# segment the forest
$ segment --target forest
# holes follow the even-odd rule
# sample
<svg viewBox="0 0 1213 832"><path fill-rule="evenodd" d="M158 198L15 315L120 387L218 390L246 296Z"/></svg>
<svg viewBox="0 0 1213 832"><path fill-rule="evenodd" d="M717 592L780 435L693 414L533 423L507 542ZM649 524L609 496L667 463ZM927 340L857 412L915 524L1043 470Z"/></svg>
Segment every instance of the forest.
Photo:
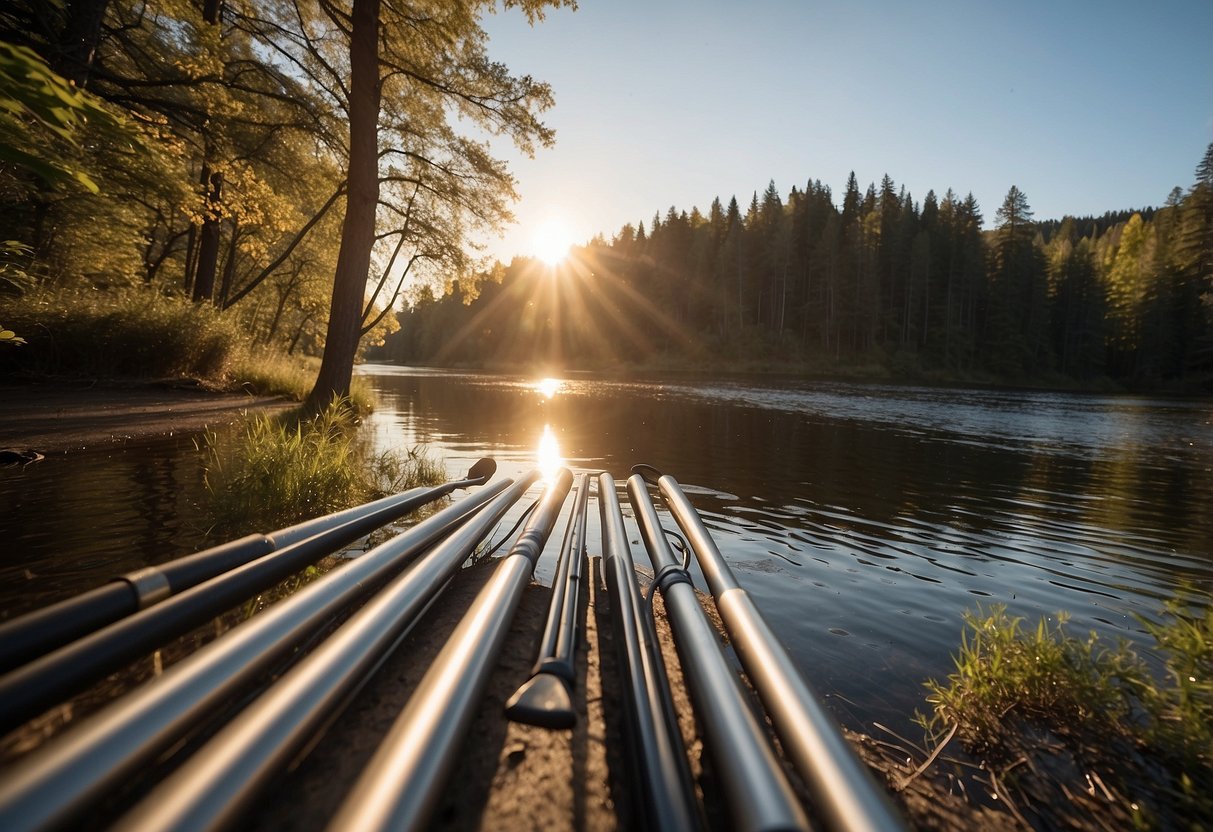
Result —
<svg viewBox="0 0 1213 832"><path fill-rule="evenodd" d="M607 239L595 238L556 268L526 258L449 281L441 295L421 286L399 316L400 327L375 354L401 362L608 367L623 362L683 367L768 366L845 374L868 368L897 377L1092 384L1104 380L1131 387L1199 388L1213 378L1213 144L1198 163L1194 184L1186 191L1176 187L1161 207L1034 223L1028 197L1013 185L987 230L982 209L971 195L928 192L919 202L887 176L861 191L853 172L839 206L829 188L813 180L783 196L773 181L743 208L736 198L687 211L672 207Z"/></svg>
<svg viewBox="0 0 1213 832"><path fill-rule="evenodd" d="M0 241L0 331L8 332L0 371L95 372L98 357L161 345L170 352L191 317L223 343L239 342L265 354L304 352L323 356L312 404L348 391L352 364L359 349L382 338L397 321L389 313L407 282L433 280L472 268L473 238L508 223L515 181L481 136L498 135L527 155L552 143L553 133L538 116L554 102L548 85L491 60L482 16L513 8L535 24L548 8L573 5L572 0L460 0L435 5L387 0L163 0L19 0L0 7ZM115 327L145 318L147 326L120 344L112 337ZM193 374L223 361L210 361L163 368L162 372ZM85 318L92 322L70 351L66 332ZM212 355L211 345L182 345L179 352Z"/></svg>
<svg viewBox="0 0 1213 832"><path fill-rule="evenodd" d="M853 173L840 200L818 179L784 193L772 183L745 203L715 199L706 210L674 208L589 242L557 268L524 258L485 267L475 244L510 222L516 182L482 137L499 135L527 155L554 143L554 132L539 118L554 102L549 85L492 61L480 19L498 4L477 0L443 3L426 12L397 1L134 0L19 0L0 11L0 372L204 374L229 362L221 348L235 344L258 357L301 353L324 357L310 403L349 391L350 366L361 355L406 362L487 366L759 368L971 380L1201 389L1213 379L1213 148L1198 163L1193 184L1173 191L1159 207L1035 223L1027 195L1013 186L989 223L972 195L929 192L919 200L887 176L862 190ZM506 0L533 23L572 0ZM156 369L150 359L179 353L193 358Z"/></svg>

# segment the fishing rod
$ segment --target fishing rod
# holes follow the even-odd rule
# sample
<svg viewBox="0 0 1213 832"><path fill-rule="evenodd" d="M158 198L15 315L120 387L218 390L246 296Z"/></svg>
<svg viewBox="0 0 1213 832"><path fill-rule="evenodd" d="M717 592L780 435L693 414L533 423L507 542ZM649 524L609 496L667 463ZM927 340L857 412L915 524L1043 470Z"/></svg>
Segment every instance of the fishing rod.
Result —
<svg viewBox="0 0 1213 832"><path fill-rule="evenodd" d="M576 680L574 658L576 643L575 638L583 563L585 559L585 529L589 487L589 473L578 474L573 507L559 555L547 618L532 676L507 701L505 711L510 720L552 729L566 729L574 726L576 718L571 696Z"/></svg>
<svg viewBox="0 0 1213 832"><path fill-rule="evenodd" d="M653 582L661 591L683 672L715 769L719 774L731 816L732 828L740 830L773 830L808 829L808 821L737 678L721 653L716 632L706 617L687 572L674 557L641 475L635 474L626 482L629 498L655 572Z"/></svg>
<svg viewBox="0 0 1213 832"><path fill-rule="evenodd" d="M4 673L105 626L243 564L355 520L374 517L375 526L352 526L351 530L367 528L361 535L461 488L485 484L497 470L495 461L483 457L472 466L464 479L431 488L417 488L265 534L253 534L170 561L130 572L101 586L0 625L0 673ZM398 512L381 521L390 508Z"/></svg>
<svg viewBox="0 0 1213 832"><path fill-rule="evenodd" d="M767 625L747 592L739 585L725 559L676 479L648 465L637 465L632 470L651 484L657 485L679 527L683 531L699 563L731 641L750 680L771 717L780 744L813 795L830 828L858 832L862 830L899 830L905 828L881 791L877 788L837 727Z"/></svg>
<svg viewBox="0 0 1213 832"><path fill-rule="evenodd" d="M0 780L0 829L13 832L63 827L122 785L132 774L225 706L250 683L291 656L303 642L345 608L368 595L419 554L426 553L412 568L439 574L439 585L450 575L435 565L462 562L534 480L534 474L520 481L500 480L434 515L341 568L332 571L169 668L164 674L121 698L25 757Z"/></svg>
<svg viewBox="0 0 1213 832"><path fill-rule="evenodd" d="M483 588L420 683L328 827L332 832L351 830L402 830L423 828L449 776L523 594L572 482L571 473L562 468L509 554L501 560L488 584Z"/></svg>
<svg viewBox="0 0 1213 832"><path fill-rule="evenodd" d="M0 734L14 728L118 668L205 623L231 607L271 587L305 567L430 500L418 496L417 502L393 503L357 517L226 572L148 608L120 620L41 657L0 678Z"/></svg>
<svg viewBox="0 0 1213 832"><path fill-rule="evenodd" d="M668 680L649 616L642 613L635 571L613 477L603 472L598 479L598 500L602 532L603 559L614 642L616 646L625 716L629 724L624 734L633 761L628 769L636 794L642 796L643 811L633 812L639 825L658 830L684 830L701 828L686 751L674 714Z"/></svg>
<svg viewBox="0 0 1213 832"><path fill-rule="evenodd" d="M232 825L265 787L328 722L393 652L469 553L472 532L461 540L453 537L437 545L429 555L398 576L324 642L229 723L117 823L116 829L208 830ZM552 515L534 520L525 534L537 535L540 549L566 493L556 483L543 497ZM504 633L509 623L499 625Z"/></svg>

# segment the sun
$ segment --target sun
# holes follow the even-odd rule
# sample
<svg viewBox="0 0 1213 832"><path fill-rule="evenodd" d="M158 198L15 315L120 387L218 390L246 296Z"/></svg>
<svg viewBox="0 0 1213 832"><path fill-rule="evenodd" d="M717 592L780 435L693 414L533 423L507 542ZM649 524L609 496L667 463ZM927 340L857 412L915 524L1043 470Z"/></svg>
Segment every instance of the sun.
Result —
<svg viewBox="0 0 1213 832"><path fill-rule="evenodd" d="M557 265L567 257L573 241L573 232L568 222L561 218L553 216L541 221L534 229L532 236L532 247L534 255L549 265Z"/></svg>

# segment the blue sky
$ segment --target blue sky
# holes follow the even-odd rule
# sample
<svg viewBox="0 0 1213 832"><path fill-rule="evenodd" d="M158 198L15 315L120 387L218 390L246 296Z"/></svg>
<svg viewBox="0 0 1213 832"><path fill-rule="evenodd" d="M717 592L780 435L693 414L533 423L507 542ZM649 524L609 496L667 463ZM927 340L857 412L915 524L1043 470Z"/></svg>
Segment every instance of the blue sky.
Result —
<svg viewBox="0 0 1213 832"><path fill-rule="evenodd" d="M814 177L832 188L838 202L851 169L864 187L887 173L920 202L929 189L974 193L989 224L1011 184L1024 191L1038 219L1162 204L1173 186L1190 187L1194 169L1213 137L1213 0L998 2L895 2L891 0L714 2L710 0L581 0L581 9L552 11L532 29L518 12L503 12L485 18L492 58L553 85L557 105L543 117L557 132L557 144L529 160L498 144L519 182L518 225L487 245L489 254L507 261L515 253L530 253L533 226L552 214L563 217L578 242L674 207L706 209L715 195L745 203L773 179L782 193Z"/></svg>

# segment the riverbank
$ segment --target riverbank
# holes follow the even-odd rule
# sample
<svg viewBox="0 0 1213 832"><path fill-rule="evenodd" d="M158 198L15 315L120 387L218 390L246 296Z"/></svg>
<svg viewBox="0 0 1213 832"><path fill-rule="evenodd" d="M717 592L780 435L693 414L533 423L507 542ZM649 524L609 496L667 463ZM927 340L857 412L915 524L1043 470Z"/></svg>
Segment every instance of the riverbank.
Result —
<svg viewBox="0 0 1213 832"><path fill-rule="evenodd" d="M1106 376L1077 379L1058 373L1043 373L1032 376L1001 376L982 371L965 372L885 364L881 361L836 363L772 359L715 358L709 362L678 356L660 356L640 362L575 365L558 368L546 368L508 362L465 362L442 366L434 365L433 369L462 371L467 370L524 375L590 374L608 378L642 378L654 376L683 376L692 379L732 376L750 379L793 379L798 382L816 382L924 386L945 389L958 389L1057 392L1118 395L1151 395L1167 397L1198 398L1213 396L1213 378L1145 382L1135 385L1122 384Z"/></svg>
<svg viewBox="0 0 1213 832"><path fill-rule="evenodd" d="M111 445L201 431L205 428L237 422L249 410L284 409L294 404L283 397L211 392L193 385L173 383L86 382L55 382L0 385L0 398L4 403L4 415L0 422L0 448L41 454L66 453L100 445Z"/></svg>

